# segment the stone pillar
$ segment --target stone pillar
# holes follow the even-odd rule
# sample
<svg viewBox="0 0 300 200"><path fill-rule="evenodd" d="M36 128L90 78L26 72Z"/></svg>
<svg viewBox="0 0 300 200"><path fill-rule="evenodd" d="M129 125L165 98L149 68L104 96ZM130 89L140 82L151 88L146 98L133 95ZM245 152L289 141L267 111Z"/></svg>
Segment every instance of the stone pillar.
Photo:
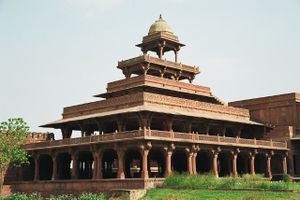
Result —
<svg viewBox="0 0 300 200"><path fill-rule="evenodd" d="M168 147L164 147L165 152L165 156L166 170L165 175L166 177L171 175L172 173L172 157L173 151L175 148L174 144L172 142Z"/></svg>
<svg viewBox="0 0 300 200"><path fill-rule="evenodd" d="M99 167L100 153L98 152L93 152L94 167L93 172L93 179L98 179L99 177L98 178L99 171L100 165Z"/></svg>
<svg viewBox="0 0 300 200"><path fill-rule="evenodd" d="M34 177L34 181L38 181L39 179L39 155L35 155L34 158L35 166Z"/></svg>
<svg viewBox="0 0 300 200"><path fill-rule="evenodd" d="M70 128L66 127L63 127L61 128L62 136L63 139L67 138L71 138L72 132L72 130Z"/></svg>
<svg viewBox="0 0 300 200"><path fill-rule="evenodd" d="M235 151L233 151L232 154L232 174L233 176L237 176L238 175L237 170L237 159L238 153Z"/></svg>
<svg viewBox="0 0 300 200"><path fill-rule="evenodd" d="M219 177L218 168L218 157L219 151L215 150L213 150L212 153L212 157L213 161L212 159L213 167L213 172L216 177Z"/></svg>
<svg viewBox="0 0 300 200"><path fill-rule="evenodd" d="M78 177L78 157L74 151L71 155L72 161L72 179L77 179Z"/></svg>
<svg viewBox="0 0 300 200"><path fill-rule="evenodd" d="M148 157L149 151L148 149L144 149L143 151L142 149L142 178L146 179L149 178L148 169Z"/></svg>
<svg viewBox="0 0 300 200"><path fill-rule="evenodd" d="M174 49L175 59L175 63L178 63L178 50L176 49Z"/></svg>
<svg viewBox="0 0 300 200"><path fill-rule="evenodd" d="M186 148L187 158L187 168L190 175L193 175L193 161L192 163L193 152L190 152L192 151L188 148Z"/></svg>
<svg viewBox="0 0 300 200"><path fill-rule="evenodd" d="M271 165L271 160L272 154L266 154L267 166L266 175L268 178L272 178Z"/></svg>
<svg viewBox="0 0 300 200"><path fill-rule="evenodd" d="M52 175L52 180L56 180L57 178L57 160L56 155L53 155L52 159L52 163L53 167L51 168L53 168Z"/></svg>
<svg viewBox="0 0 300 200"><path fill-rule="evenodd" d="M192 157L192 161L193 167L192 166L193 174L196 175L197 173L197 162L196 161L197 153L194 152Z"/></svg>
<svg viewBox="0 0 300 200"><path fill-rule="evenodd" d="M283 155L282 160L282 164L283 174L287 174L287 156L285 155Z"/></svg>
<svg viewBox="0 0 300 200"><path fill-rule="evenodd" d="M125 179L124 166L124 161L125 149L121 148L120 147L117 151L118 157L118 169L117 178L121 179Z"/></svg>
<svg viewBox="0 0 300 200"><path fill-rule="evenodd" d="M169 149L166 153L166 176L170 176L172 173L172 162L171 164L172 160L171 162L172 154L173 152L170 150Z"/></svg>
<svg viewBox="0 0 300 200"><path fill-rule="evenodd" d="M255 154L250 153L252 154L249 155L250 159L250 173L251 175L255 175Z"/></svg>

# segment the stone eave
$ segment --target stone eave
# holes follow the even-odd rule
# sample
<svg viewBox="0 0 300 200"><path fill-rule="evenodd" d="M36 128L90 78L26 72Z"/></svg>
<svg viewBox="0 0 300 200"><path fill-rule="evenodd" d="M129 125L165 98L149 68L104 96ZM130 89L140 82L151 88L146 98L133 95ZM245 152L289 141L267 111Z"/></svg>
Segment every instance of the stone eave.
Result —
<svg viewBox="0 0 300 200"><path fill-rule="evenodd" d="M67 118L58 120L42 125L40 126L43 127L47 127L58 128L62 125L71 122L81 121L96 118L121 114L139 112L146 111L151 112L162 113L181 116L185 116L199 118L212 119L210 120L223 121L232 122L251 125L264 126L263 124L245 118L222 115L215 113L211 113L203 111L197 111L199 112L191 111L186 111L178 109L172 109L164 108L163 106L144 105L140 106L137 106L129 108L121 109L93 114Z"/></svg>
<svg viewBox="0 0 300 200"><path fill-rule="evenodd" d="M161 66L175 70L178 70L189 73L198 74L200 73L200 71L199 67L186 65L184 64L174 62L167 60L154 57L153 57L149 55L144 55L140 56L126 60L119 61L118 64L117 68L122 69L132 67L138 65L139 65L142 63L148 63L157 65Z"/></svg>

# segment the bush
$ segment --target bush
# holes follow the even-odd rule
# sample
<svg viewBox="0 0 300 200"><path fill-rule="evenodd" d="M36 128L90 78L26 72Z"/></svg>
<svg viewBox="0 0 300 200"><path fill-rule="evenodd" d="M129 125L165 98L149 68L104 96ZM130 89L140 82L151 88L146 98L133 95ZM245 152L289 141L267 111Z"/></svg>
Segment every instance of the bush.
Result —
<svg viewBox="0 0 300 200"><path fill-rule="evenodd" d="M29 195L21 193L16 193L14 194L13 194L7 197L3 198L3 200L43 200L43 199L39 193L33 193Z"/></svg>

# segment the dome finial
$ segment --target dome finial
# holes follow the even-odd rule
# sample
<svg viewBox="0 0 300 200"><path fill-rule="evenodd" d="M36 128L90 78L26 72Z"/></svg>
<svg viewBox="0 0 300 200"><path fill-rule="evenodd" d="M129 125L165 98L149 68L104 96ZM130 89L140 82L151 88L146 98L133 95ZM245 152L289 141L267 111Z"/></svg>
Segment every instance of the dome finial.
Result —
<svg viewBox="0 0 300 200"><path fill-rule="evenodd" d="M162 17L162 16L160 13L159 19L154 22L156 23L153 23L150 27L149 32L148 30L148 35L150 35L154 33L161 32L167 32L171 34L173 34L173 33L170 26L168 24Z"/></svg>

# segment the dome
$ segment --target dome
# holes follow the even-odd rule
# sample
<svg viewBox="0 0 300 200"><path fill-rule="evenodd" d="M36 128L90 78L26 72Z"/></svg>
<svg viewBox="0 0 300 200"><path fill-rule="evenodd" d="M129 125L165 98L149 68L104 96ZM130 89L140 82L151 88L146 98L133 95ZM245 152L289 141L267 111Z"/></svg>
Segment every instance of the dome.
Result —
<svg viewBox="0 0 300 200"><path fill-rule="evenodd" d="M173 33L170 26L169 25L162 17L161 14L159 18L159 19L152 24L148 32L148 35L155 34L153 33L160 32L167 32L173 34Z"/></svg>

